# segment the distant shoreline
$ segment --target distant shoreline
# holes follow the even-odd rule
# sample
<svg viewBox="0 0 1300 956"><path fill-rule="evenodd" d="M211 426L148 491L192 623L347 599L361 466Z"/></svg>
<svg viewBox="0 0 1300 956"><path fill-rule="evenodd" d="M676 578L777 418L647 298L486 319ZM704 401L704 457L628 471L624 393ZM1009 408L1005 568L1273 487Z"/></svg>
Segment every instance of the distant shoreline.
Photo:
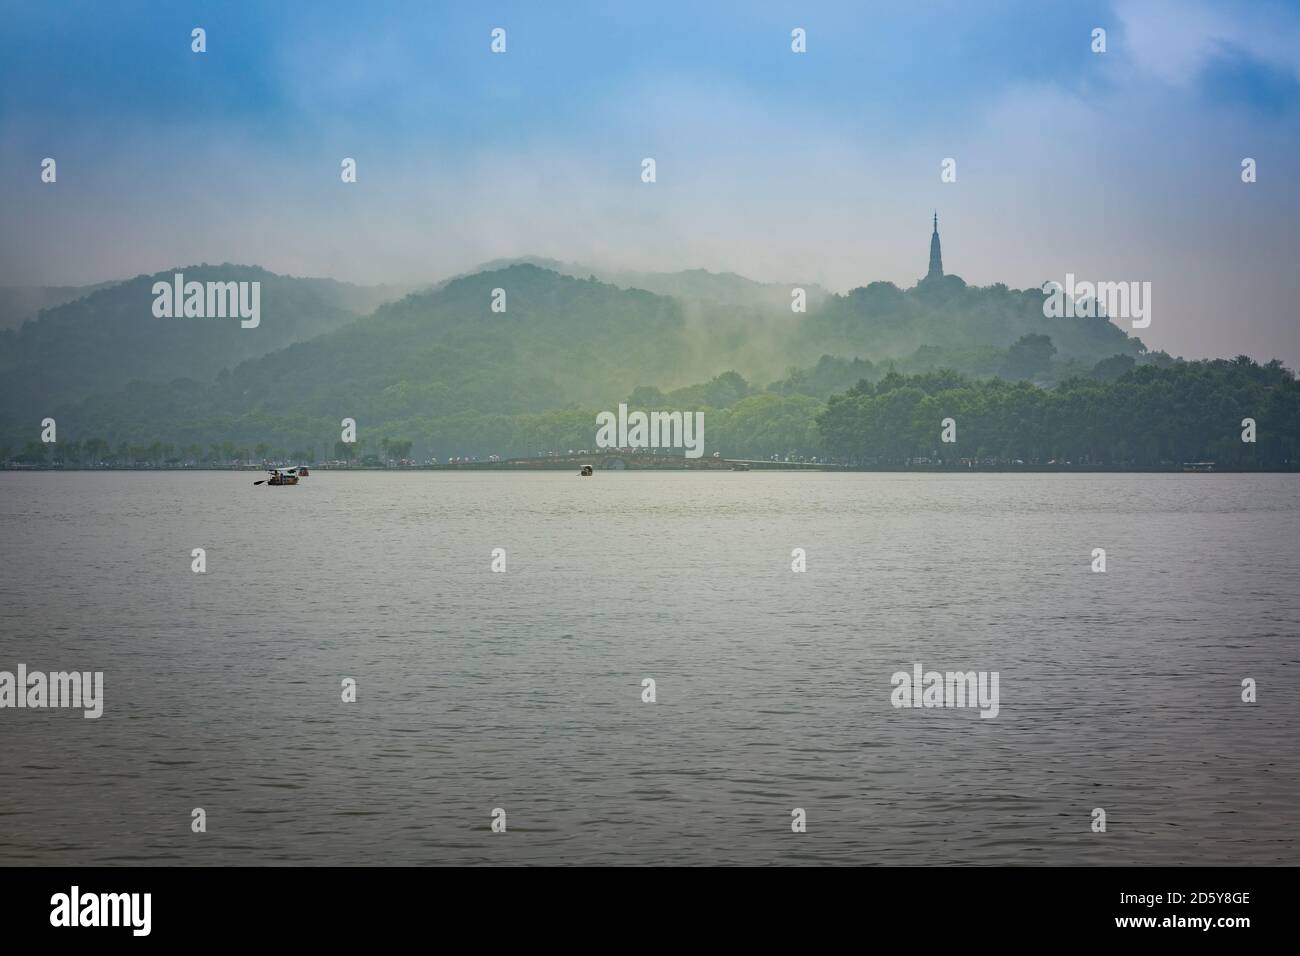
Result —
<svg viewBox="0 0 1300 956"><path fill-rule="evenodd" d="M965 467L941 465L881 466L848 465L828 463L750 462L743 468L736 468L729 462L702 465L629 463L623 467L595 467L596 472L699 472L742 473L754 471L922 474L1295 474L1299 469L1246 469L1217 466L1208 471L1187 469L1180 465L1162 467L1088 466L1035 464ZM394 467L307 465L313 471L388 473L482 471L513 473L578 471L582 464L560 463L555 464L494 462L471 462L467 463L399 466ZM175 473L198 472L235 472L264 474L270 470L267 466L105 466L101 467L0 465L0 472L24 473L95 472L152 472Z"/></svg>

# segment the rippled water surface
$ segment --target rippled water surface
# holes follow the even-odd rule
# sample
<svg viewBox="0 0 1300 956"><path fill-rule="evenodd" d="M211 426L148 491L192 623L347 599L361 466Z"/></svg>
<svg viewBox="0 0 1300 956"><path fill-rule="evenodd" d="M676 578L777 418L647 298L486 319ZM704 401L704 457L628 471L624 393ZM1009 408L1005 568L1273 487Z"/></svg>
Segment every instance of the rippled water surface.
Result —
<svg viewBox="0 0 1300 956"><path fill-rule="evenodd" d="M135 863L969 863L1300 863L1300 477L1208 475L969 476L753 473L403 473L317 473L295 488L253 487L253 473L0 473L0 670L103 670L106 712L96 721L69 710L0 710L0 864ZM929 669L998 671L1000 714L983 720L976 709L893 709L890 676L919 662ZM1092 549L1106 548L1108 573L1090 573ZM191 549L206 548L207 574L191 573ZM792 808L806 809L808 832L791 833ZM792 549L807 550L807 573L791 573ZM357 703L341 701L342 678L357 680ZM1240 701L1245 677L1258 682L1258 703ZM207 833L190 832L194 807L206 809ZM507 833L490 832L495 807L507 810ZM1107 811L1107 833L1090 832L1095 807ZM506 549L507 572L491 572L493 548ZM642 679L656 680L657 702L642 703Z"/></svg>

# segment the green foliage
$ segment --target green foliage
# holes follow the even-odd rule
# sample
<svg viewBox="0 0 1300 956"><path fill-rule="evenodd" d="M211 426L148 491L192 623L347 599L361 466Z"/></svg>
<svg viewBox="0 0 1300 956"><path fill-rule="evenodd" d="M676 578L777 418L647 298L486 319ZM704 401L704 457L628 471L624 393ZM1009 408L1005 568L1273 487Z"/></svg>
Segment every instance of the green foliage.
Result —
<svg viewBox="0 0 1300 956"><path fill-rule="evenodd" d="M825 407L821 401L804 395L784 396L770 393L745 398L728 408L715 413L705 412L705 443L710 452L719 451L722 456L735 458L812 457L820 454L821 441L816 422L817 416Z"/></svg>
<svg viewBox="0 0 1300 956"><path fill-rule="evenodd" d="M1005 368L1007 377L1013 379L1032 379L1047 372L1057 351L1048 335L1030 333L1020 337L1009 349Z"/></svg>
<svg viewBox="0 0 1300 956"><path fill-rule="evenodd" d="M860 358L848 359L822 355L814 367L808 369L790 368L785 379L769 384L768 391L783 395L803 395L825 400L835 393L845 390L857 382L872 375L875 368L871 362Z"/></svg>
<svg viewBox="0 0 1300 956"><path fill-rule="evenodd" d="M716 376L708 382L675 390L662 399L660 403L662 407L677 409L696 409L704 407L725 408L735 404L749 394L749 384L736 371L729 371Z"/></svg>
<svg viewBox="0 0 1300 956"><path fill-rule="evenodd" d="M120 390L134 381L164 383L185 377L207 382L221 370L349 323L374 304L360 288L326 279L300 279L277 275L260 268L225 264L188 266L151 276L142 275L47 310L17 330L0 333L0 410L19 418L48 414L48 409L100 393ZM183 272L187 281L260 281L260 325L255 329L242 329L238 318L158 318L153 315L153 282L171 282L175 272Z"/></svg>
<svg viewBox="0 0 1300 956"><path fill-rule="evenodd" d="M415 458L515 457L594 448L596 413L626 401L633 410L704 411L706 452L735 457L835 456L849 462L890 464L917 458L969 457L1143 465L1198 457L1274 468L1293 461L1295 378L1276 363L1185 363L1151 352L1104 319L1047 319L1040 291L968 287L954 275L907 290L879 281L844 296L815 296L806 315L791 314L786 287L748 287L737 277L684 273L680 286L701 297L687 301L517 264L460 278L380 308L365 319L349 319L354 300L323 280L292 280L245 267L185 268L186 278L263 280L262 327L242 331L237 321L153 319L149 278L143 276L47 312L18 333L0 333L0 438L11 449L25 449L35 420L53 413L67 442L49 455L67 463L271 460L325 458L385 462ZM1248 415L1259 420L1260 443L1242 446L1231 424ZM957 447L939 443L939 421L950 416L958 420ZM358 443L338 441L344 416L358 421ZM507 312L489 309L496 288L507 290ZM999 374L1056 386L1053 390L991 378Z"/></svg>
<svg viewBox="0 0 1300 956"><path fill-rule="evenodd" d="M1039 289L1013 290L1001 284L987 287L970 287L953 275L937 283L925 283L904 291L890 283L876 282L842 296L830 296L820 310L810 312L795 344L800 356L822 353L902 357L926 346L953 354L989 348L1006 350L1025 335L1049 336L1062 358L1078 358L1092 363L1115 354L1139 355L1145 351L1144 345L1105 318L1051 318L1043 315L1043 294ZM960 367L979 375L982 370Z"/></svg>
<svg viewBox="0 0 1300 956"><path fill-rule="evenodd" d="M1300 442L1300 392L1294 374L1275 361L1262 366L1243 356L1236 359L1177 363L1169 367L1139 366L1112 382L1073 377L1052 391L1025 382L971 381L948 371L908 377L891 372L874 387L867 381L832 399L817 421L826 453L846 461L869 466L898 466L916 458L936 458L955 466L965 459L1130 467L1158 467L1209 459L1226 468L1295 469ZM1258 422L1257 443L1242 443L1240 422L1249 416ZM949 416L957 422L955 445L940 442L941 421Z"/></svg>
<svg viewBox="0 0 1300 956"><path fill-rule="evenodd" d="M1100 361L1093 367L1090 376L1104 382L1113 382L1135 368L1136 364L1135 360L1132 356L1122 355L1116 355Z"/></svg>

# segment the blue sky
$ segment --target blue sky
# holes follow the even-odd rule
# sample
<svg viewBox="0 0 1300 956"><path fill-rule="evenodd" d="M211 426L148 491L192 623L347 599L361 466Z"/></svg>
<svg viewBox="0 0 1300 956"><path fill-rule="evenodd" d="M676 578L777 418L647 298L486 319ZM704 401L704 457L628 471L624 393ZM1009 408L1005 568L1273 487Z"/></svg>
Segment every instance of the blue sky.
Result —
<svg viewBox="0 0 1300 956"><path fill-rule="evenodd" d="M1300 4L1117 1L1113 3L463 3L8 3L0 35L0 284L91 282L201 261L252 261L277 271L365 281L430 281L500 256L536 254L612 267L731 270L760 279L817 281L839 291L880 278L910 285L924 270L931 210L938 207L947 268L978 284L1035 285L1070 271L1087 278L1152 280L1154 318L1143 339L1180 355L1249 354L1300 363L1297 302L1300 196L1291 167L1300 153ZM360 182L345 187L337 175L342 156L357 158ZM39 183L40 159L58 159L58 184ZM1257 159L1259 183L1240 183L1240 160ZM507 54L489 53L490 30L507 29ZM655 157L659 182L640 183L640 160ZM790 53L790 29L807 30L808 53ZM192 27L207 29L208 53L190 52ZM957 183L939 182L941 160L957 159ZM1094 26L1108 30L1106 54L1089 50Z"/></svg>

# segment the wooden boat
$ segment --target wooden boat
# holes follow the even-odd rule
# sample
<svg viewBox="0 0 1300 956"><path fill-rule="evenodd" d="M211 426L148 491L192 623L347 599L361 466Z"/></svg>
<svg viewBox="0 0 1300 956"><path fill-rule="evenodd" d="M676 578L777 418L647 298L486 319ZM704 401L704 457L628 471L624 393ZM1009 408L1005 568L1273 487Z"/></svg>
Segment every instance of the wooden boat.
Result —
<svg viewBox="0 0 1300 956"><path fill-rule="evenodd" d="M270 476L265 482L268 486L295 485L299 482L298 469L294 468L288 469L270 469Z"/></svg>

